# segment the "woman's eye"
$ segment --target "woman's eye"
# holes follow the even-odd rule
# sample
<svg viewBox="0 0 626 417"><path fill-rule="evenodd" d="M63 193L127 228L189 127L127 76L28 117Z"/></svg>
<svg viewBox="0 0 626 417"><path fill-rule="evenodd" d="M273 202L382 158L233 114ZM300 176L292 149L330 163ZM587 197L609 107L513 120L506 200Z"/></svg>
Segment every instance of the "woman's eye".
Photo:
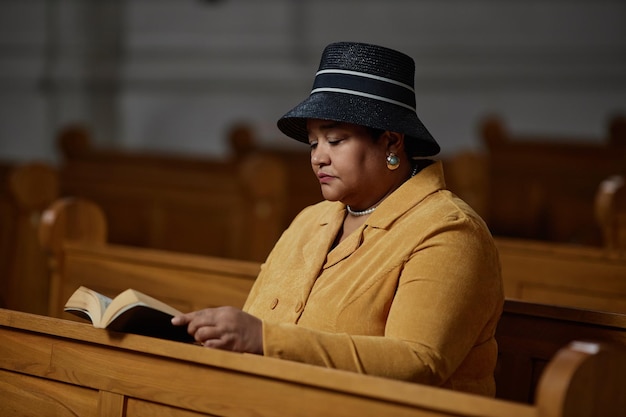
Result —
<svg viewBox="0 0 626 417"><path fill-rule="evenodd" d="M317 146L317 142L310 142L309 144L311 149L315 149Z"/></svg>
<svg viewBox="0 0 626 417"><path fill-rule="evenodd" d="M332 145L334 145L338 144L344 140L342 139L329 139L328 143Z"/></svg>

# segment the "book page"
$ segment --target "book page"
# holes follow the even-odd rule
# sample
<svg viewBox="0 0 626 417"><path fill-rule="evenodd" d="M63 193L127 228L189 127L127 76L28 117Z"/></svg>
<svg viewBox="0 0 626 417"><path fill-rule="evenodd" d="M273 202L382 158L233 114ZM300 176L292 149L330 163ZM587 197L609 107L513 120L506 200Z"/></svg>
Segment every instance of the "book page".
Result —
<svg viewBox="0 0 626 417"><path fill-rule="evenodd" d="M95 291L83 286L81 286L75 291L65 304L64 310L83 318L91 321L95 326L99 325L105 311L112 301L111 298L105 296Z"/></svg>
<svg viewBox="0 0 626 417"><path fill-rule="evenodd" d="M112 301L112 299L99 293L95 292L94 292L99 301L99 305L100 304L102 308L101 313L104 314L105 310L108 308Z"/></svg>
<svg viewBox="0 0 626 417"><path fill-rule="evenodd" d="M142 306L159 311L170 316L182 314L180 311L156 299L138 291L132 289L128 289L121 293L110 302L109 306L103 316L102 319L101 327L106 327L119 316L130 309Z"/></svg>
<svg viewBox="0 0 626 417"><path fill-rule="evenodd" d="M160 301L138 291L129 289L114 298L104 316L100 327L119 332L131 333L177 341L193 342L193 337L187 333L187 326L175 326L171 324L171 318L182 313L176 309Z"/></svg>

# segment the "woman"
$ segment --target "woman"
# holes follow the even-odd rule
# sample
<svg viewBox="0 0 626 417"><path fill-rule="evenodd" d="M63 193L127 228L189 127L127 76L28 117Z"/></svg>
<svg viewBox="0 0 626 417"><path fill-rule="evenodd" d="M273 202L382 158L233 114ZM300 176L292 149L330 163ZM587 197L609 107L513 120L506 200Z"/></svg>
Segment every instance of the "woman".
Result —
<svg viewBox="0 0 626 417"><path fill-rule="evenodd" d="M288 136L311 145L311 165L319 181L325 201L304 209L279 239L261 270L242 311L231 307L204 310L175 317L174 324L188 326L188 331L206 346L246 352L487 395L495 395L494 372L498 349L493 335L504 304L498 256L487 226L469 206L445 189L442 164L425 158L439 153L439 146L415 114L414 61L396 50L368 44L343 42L329 45L324 51L310 96L278 121L278 128Z"/></svg>

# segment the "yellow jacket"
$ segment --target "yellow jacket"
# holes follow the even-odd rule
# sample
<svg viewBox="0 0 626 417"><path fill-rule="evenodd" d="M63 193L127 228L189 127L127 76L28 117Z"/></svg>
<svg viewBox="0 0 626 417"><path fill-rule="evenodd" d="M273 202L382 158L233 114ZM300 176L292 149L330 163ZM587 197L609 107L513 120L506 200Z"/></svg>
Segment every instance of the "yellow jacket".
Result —
<svg viewBox="0 0 626 417"><path fill-rule="evenodd" d="M491 234L483 221L467 204L445 189L442 164L438 161L425 168L386 198L369 217L363 226L329 252L346 212L343 203L325 201L304 209L280 238L264 264L243 309L263 320L264 355L268 356L487 395L495 395L494 370L497 357L497 346L493 335L504 304L498 255Z"/></svg>

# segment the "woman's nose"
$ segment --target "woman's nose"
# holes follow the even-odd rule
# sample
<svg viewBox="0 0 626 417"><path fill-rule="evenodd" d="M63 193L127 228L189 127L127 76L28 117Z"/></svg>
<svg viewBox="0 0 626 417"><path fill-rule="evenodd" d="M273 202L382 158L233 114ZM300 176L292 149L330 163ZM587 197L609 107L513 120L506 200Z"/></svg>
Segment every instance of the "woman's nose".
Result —
<svg viewBox="0 0 626 417"><path fill-rule="evenodd" d="M319 166L322 165L327 164L328 160L328 158L327 153L322 150L320 146L315 147L317 148L311 150L311 164L315 166Z"/></svg>

